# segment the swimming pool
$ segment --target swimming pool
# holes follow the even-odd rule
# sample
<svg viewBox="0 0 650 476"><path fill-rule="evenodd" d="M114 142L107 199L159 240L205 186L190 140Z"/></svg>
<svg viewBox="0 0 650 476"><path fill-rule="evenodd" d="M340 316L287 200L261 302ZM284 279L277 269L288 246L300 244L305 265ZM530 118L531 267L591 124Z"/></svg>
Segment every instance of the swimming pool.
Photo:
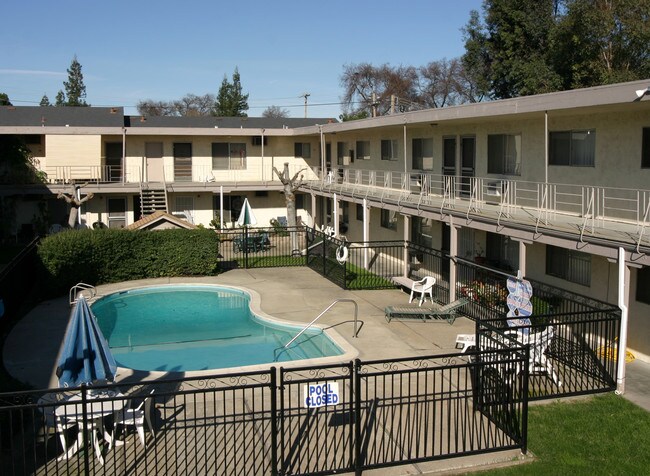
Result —
<svg viewBox="0 0 650 476"><path fill-rule="evenodd" d="M307 359L342 355L343 351L319 328L308 329L287 351L282 351L283 346L301 330L302 326L283 325L257 316L250 308L250 295L239 289L205 285L166 285L122 291L103 297L92 304L92 310L119 366L136 370L155 371L188 371L218 369L268 363Z"/></svg>

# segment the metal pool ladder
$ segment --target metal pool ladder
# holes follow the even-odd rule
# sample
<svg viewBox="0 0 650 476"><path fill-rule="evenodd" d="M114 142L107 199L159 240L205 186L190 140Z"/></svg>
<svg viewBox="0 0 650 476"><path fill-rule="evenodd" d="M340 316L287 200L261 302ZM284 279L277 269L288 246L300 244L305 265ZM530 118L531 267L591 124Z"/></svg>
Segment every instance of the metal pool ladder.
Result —
<svg viewBox="0 0 650 476"><path fill-rule="evenodd" d="M358 335L358 305L355 300L349 299L338 299L333 302L315 318L308 324L283 347L285 349L287 348L299 337L308 329L321 317L329 311L332 307L341 302L350 302L354 304L355 311L354 312L354 331L353 338L356 338Z"/></svg>
<svg viewBox="0 0 650 476"><path fill-rule="evenodd" d="M78 294L88 289L90 295L89 300L96 296L97 292L95 287L91 285L84 283L78 283L70 289L69 296L69 305L76 303Z"/></svg>

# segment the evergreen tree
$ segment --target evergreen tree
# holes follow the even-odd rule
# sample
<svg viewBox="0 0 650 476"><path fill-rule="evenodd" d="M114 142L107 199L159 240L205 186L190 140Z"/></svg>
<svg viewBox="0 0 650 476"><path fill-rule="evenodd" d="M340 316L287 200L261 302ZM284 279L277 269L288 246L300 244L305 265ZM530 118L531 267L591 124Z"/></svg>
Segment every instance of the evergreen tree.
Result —
<svg viewBox="0 0 650 476"><path fill-rule="evenodd" d="M59 90L56 96L55 101L55 105L58 106L65 106L66 104L65 99L65 95L63 91L61 90Z"/></svg>
<svg viewBox="0 0 650 476"><path fill-rule="evenodd" d="M47 95L48 94L44 94L41 100L39 105L42 107L51 106L51 104Z"/></svg>
<svg viewBox="0 0 650 476"><path fill-rule="evenodd" d="M64 84L67 100L64 105L71 106L90 106L85 102L86 94L86 88L83 81L83 75L81 70L82 68L75 55L67 71L68 75L68 81L64 81Z"/></svg>
<svg viewBox="0 0 650 476"><path fill-rule="evenodd" d="M236 67L232 79L232 83L230 83L225 75L219 90L215 106L215 115L223 117L248 117L246 112L249 108L248 101L249 94L242 94L242 89L240 75Z"/></svg>

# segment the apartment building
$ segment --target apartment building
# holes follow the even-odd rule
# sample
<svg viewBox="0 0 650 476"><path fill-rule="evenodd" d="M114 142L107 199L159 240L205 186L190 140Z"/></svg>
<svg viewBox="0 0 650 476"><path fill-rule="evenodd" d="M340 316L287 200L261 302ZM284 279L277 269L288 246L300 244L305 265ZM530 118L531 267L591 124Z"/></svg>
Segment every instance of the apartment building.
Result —
<svg viewBox="0 0 650 476"><path fill-rule="evenodd" d="M68 205L57 197L60 192L94 197L83 204L80 215L81 227L125 227L154 210L163 209L196 224L229 228L237 218L244 198L248 198L262 227L287 212L280 182L274 171L288 165L291 174L302 176L303 184L297 198L298 215L305 225L330 226L351 241L408 240L446 252L450 255L525 276L601 300L619 304L629 310L628 347L638 358L650 361L650 80L444 108L402 113L343 123L329 119L201 118L125 116L122 108L0 107L0 134L23 135L43 176L43 183L0 186L0 194L16 206L10 221L15 234L30 234L37 219L50 225L66 223Z"/></svg>

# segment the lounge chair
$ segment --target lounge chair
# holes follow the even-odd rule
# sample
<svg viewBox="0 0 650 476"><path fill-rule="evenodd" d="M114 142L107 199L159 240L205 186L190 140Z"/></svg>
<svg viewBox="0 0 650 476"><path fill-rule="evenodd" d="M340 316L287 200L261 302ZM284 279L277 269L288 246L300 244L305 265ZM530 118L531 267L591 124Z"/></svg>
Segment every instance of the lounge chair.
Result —
<svg viewBox="0 0 650 476"><path fill-rule="evenodd" d="M389 306L385 308L385 316L388 322L394 319L401 320L405 320L420 319L424 322L433 322L445 320L451 325L455 321L458 310L463 306L469 302L467 298L462 298L443 306L426 307L414 306Z"/></svg>

